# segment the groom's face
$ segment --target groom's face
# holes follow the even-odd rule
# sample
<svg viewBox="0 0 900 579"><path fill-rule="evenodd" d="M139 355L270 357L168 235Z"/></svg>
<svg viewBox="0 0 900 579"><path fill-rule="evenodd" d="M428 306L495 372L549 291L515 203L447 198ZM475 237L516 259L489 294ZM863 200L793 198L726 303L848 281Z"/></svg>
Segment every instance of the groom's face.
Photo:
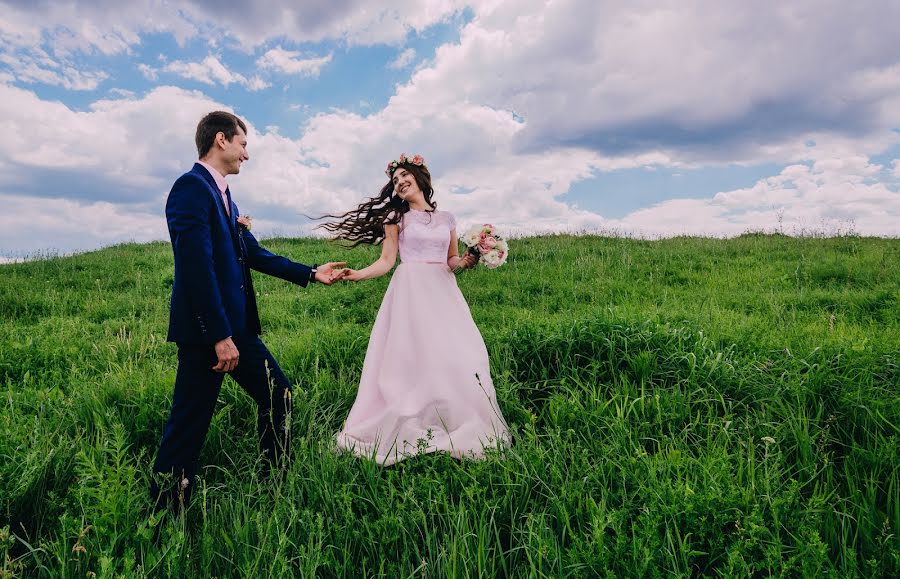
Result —
<svg viewBox="0 0 900 579"><path fill-rule="evenodd" d="M224 139L224 135L221 136L223 162L228 174L237 174L240 172L241 164L250 158L247 149L247 135L238 127L237 132L231 140Z"/></svg>

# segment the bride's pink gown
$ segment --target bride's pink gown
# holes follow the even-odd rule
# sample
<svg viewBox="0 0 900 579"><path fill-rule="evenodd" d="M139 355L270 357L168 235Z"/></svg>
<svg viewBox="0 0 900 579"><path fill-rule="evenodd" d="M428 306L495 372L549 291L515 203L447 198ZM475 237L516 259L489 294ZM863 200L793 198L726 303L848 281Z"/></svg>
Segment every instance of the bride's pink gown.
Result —
<svg viewBox="0 0 900 579"><path fill-rule="evenodd" d="M483 455L484 448L496 448L509 444L508 427L499 410L490 374L487 350L453 274L446 264L451 231L456 225L453 215L443 211L427 212L412 210L403 216L399 241L400 264L396 268L377 315L370 337L357 396L342 430L335 436L338 447L387 465L420 452L446 451L457 457L477 458Z"/></svg>

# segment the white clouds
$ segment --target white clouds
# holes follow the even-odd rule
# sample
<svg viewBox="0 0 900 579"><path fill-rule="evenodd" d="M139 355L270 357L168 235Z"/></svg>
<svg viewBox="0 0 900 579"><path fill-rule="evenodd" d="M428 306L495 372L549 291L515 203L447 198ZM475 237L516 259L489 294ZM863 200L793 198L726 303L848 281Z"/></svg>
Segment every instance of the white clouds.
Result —
<svg viewBox="0 0 900 579"><path fill-rule="evenodd" d="M54 53L60 55L71 55L84 51L86 45L92 50L107 55L115 55L129 52L132 46L140 43L140 35L129 26L124 26L115 22L106 22L89 20L72 15L72 27L53 31L53 41L52 45Z"/></svg>
<svg viewBox="0 0 900 579"><path fill-rule="evenodd" d="M38 251L67 253L76 250L86 250L126 241L143 242L167 238L166 220L154 206L151 210L140 210L107 202L92 202L84 203L63 199L44 199L0 194L0 202L6 207L14 207L16 211L8 211L0 214L0 250L11 253L19 257L27 257ZM41 246L21 247L21 238L31 236L42 241Z"/></svg>
<svg viewBox="0 0 900 579"><path fill-rule="evenodd" d="M332 58L331 54L322 57L302 58L300 52L285 50L280 47L269 50L257 60L257 66L288 74L304 77L317 77L322 67L331 62Z"/></svg>
<svg viewBox="0 0 900 579"><path fill-rule="evenodd" d="M35 2L6 0L0 18L0 63L11 70L0 70L0 80L9 81L11 77L21 83L40 83L80 91L96 89L109 75L102 70L88 70L74 59L88 55L112 56L133 53L146 34L171 34L181 46L190 39L202 39L214 50L223 47L252 52L274 40L306 43L332 40L350 45L395 44L404 41L411 31L420 32L458 12L467 4L460 0L425 0L398 8L390 0L348 0L337 2L321 0L299 3L284 0L262 3L224 3L207 0L135 0L125 3L116 0ZM259 75L241 74L228 67L219 57L209 56L202 62L176 60L163 69L205 84L240 85L251 91L261 91L271 84ZM259 61L260 66L277 72L314 78L332 59L331 55L308 58L300 58L298 53L279 48L268 51ZM146 79L156 81L160 71L143 62L135 64Z"/></svg>
<svg viewBox="0 0 900 579"><path fill-rule="evenodd" d="M813 0L778 3L712 2L663 0L626 5L592 0L561 0L554 2L494 2L476 5L474 20L463 29L459 43L438 49L433 66L418 72L397 97L415 106L464 100L517 112L528 125L518 136L520 149L572 146L590 148L609 155L660 151L685 162L728 161L757 161L766 158L768 147L782 147L818 130L855 138L859 142L900 125L900 107L884 106L900 97L895 71L900 57L900 37L893 33L893 23L900 20L900 4L893 2L872 3L864 10L852 4L835 5L826 10ZM847 40L836 49L835 38ZM862 71L867 82L857 82Z"/></svg>
<svg viewBox="0 0 900 579"><path fill-rule="evenodd" d="M74 111L61 103L41 100L32 92L0 84L0 115L7 135L0 143L0 194L102 201L124 204L153 203L163 199L173 175L197 154L193 144L193 131L199 118L211 110L225 107L198 93L170 87L156 89L141 99L128 98L96 101L87 112Z"/></svg>
<svg viewBox="0 0 900 579"><path fill-rule="evenodd" d="M590 0L429 0L401 5L387 0L365 0L247 3L223 3L210 0L136 0L132 2L62 0L54 3L10 2L0 20L0 37L9 46L45 47L60 56L77 53L124 54L134 49L146 33L170 33L180 42L203 37L213 47L239 43L249 52L272 41L302 43L336 40L351 46L383 43L401 45L413 31L420 32L468 8L474 16L457 45L444 46L434 66L409 86L410 98L460 99L521 114L529 125L519 136L521 148L564 145L586 147L612 155L659 150L688 162L739 156L747 161L760 160L769 146L782 146L825 125L847 135L898 124L900 93L900 42L891 27L900 17L900 5L888 0L866 4L865 10L849 2L824 9L814 0L749 5L738 0L720 2L663 0L626 4ZM258 62L269 70L315 77L331 56L306 58L280 47L268 51ZM169 65L180 74L208 83L239 84L255 91L268 86L268 81L228 70L200 71L201 63L180 61ZM103 78L79 69L53 75L39 69L29 73L33 83L47 77L60 86L85 89ZM401 68L410 65L414 55L407 48L390 66ZM143 74L154 81L154 70L145 67ZM834 39L845 39L838 51Z"/></svg>
<svg viewBox="0 0 900 579"><path fill-rule="evenodd" d="M136 97L136 94L132 91L125 89L118 88L114 88L109 91L111 95L124 98L128 98L132 99Z"/></svg>
<svg viewBox="0 0 900 579"><path fill-rule="evenodd" d="M40 24L35 24L32 18L27 14L13 7L4 6L4 10L0 14L0 40L5 45L9 47L32 46L39 45L41 41L42 33Z"/></svg>
<svg viewBox="0 0 900 579"><path fill-rule="evenodd" d="M194 62L174 61L165 65L162 69L163 71L176 74L184 78L210 85L220 84L226 87L234 83L241 85L251 91L264 89L270 85L258 77L248 78L238 73L230 71L217 57L210 55L201 62Z"/></svg>
<svg viewBox="0 0 900 579"><path fill-rule="evenodd" d="M158 74L157 70L150 66L144 63L138 63L137 68L146 79L152 81L156 81L158 78Z"/></svg>
<svg viewBox="0 0 900 579"><path fill-rule="evenodd" d="M217 16L215 21L245 46L259 46L272 39L288 38L295 42L317 42L330 39L353 45L399 44L413 31L419 32L450 17L472 3L464 0L424 0L399 4L392 0L346 0L339 2L327 0L312 0L300 3L283 0L276 3L236 3L227 5L211 0L193 0L187 3L186 10L202 21L214 10Z"/></svg>
<svg viewBox="0 0 900 579"><path fill-rule="evenodd" d="M366 117L340 111L316 117L297 141L271 132L258 133L250 127L251 161L229 182L242 211L255 215L260 233L280 232L293 235L310 229L303 216L344 210L377 191L384 180L382 172L386 159L403 151L424 153L435 177L436 198L441 208L456 212L462 227L488 220L512 232L605 229L649 235L696 234L738 234L748 230L773 229L780 223L786 232L805 230L847 230L851 225L864 234L899 234L900 194L877 180L886 170L863 157L837 157L792 166L750 188L723 192L708 200L672 200L613 221L557 200L574 183L602 170L667 163L663 156L612 159L578 149L524 153L514 150L515 136L525 128L506 112L460 103L456 106L415 117L396 104ZM0 253L20 253L28 248L82 249L122 241L166 238L162 208L169 185L197 156L192 146L193 128L201 114L223 106L199 94L164 86L143 97L100 101L83 114L56 103L41 101L30 92L0 86L0 118L9 118L9 110L28 110L42 125L25 118L7 134L12 138L0 145L0 196L17 211L0 218Z"/></svg>
<svg viewBox="0 0 900 579"><path fill-rule="evenodd" d="M644 235L707 235L711 233L734 235L750 231L782 231L789 234L815 233L828 234L855 232L866 235L900 236L900 190L871 179L885 170L863 157L824 160L809 164L788 166L778 175L759 181L750 188L718 193L712 199L670 200L632 213L621 220L609 221L612 226Z"/></svg>
<svg viewBox="0 0 900 579"><path fill-rule="evenodd" d="M170 186L179 175L190 168L197 155L193 141L197 121L210 110L229 108L196 92L162 86L139 98L132 97L97 101L85 112L74 111L61 103L41 100L32 92L0 84L0 118L7 133L0 145L0 197L17 209L0 216L0 253L25 253L47 248L67 251L132 239L140 241L165 237L163 206ZM307 221L300 213L317 214L340 206L330 201L339 190L348 198L357 198L340 179L335 179L303 152L299 143L272 132L257 133L248 118L251 158L240 175L229 178L237 201L245 211L260 217L261 231L299 233Z"/></svg>
<svg viewBox="0 0 900 579"><path fill-rule="evenodd" d="M24 54L0 53L0 63L5 64L11 72L10 78L26 84L41 83L53 86L59 86L66 89L79 91L86 90L93 90L109 76L103 71L83 71L70 64L60 62L40 50L32 54Z"/></svg>
<svg viewBox="0 0 900 579"><path fill-rule="evenodd" d="M124 3L113 0L94 0L90 2L75 0L54 0L54 2L4 2L4 10L0 22L0 37L7 45L27 49L40 47L46 43L57 56L70 56L76 53L97 53L107 55L127 53L134 46L140 43L140 34L150 32L167 32L181 40L199 33L198 29L182 11L162 0L134 0Z"/></svg>
<svg viewBox="0 0 900 579"><path fill-rule="evenodd" d="M257 75L245 80L243 84L249 91L254 92L260 91L269 88L271 84L258 75Z"/></svg>
<svg viewBox="0 0 900 579"><path fill-rule="evenodd" d="M339 40L352 45L395 44L402 42L411 31L419 32L456 14L470 3L463 0L422 0L399 5L390 0L310 0L302 2L278 0L262 3L221 2L216 0L131 0L127 3L114 0L54 0L54 2L4 2L4 12L0 19L0 41L20 47L39 47L45 38L62 52L117 54L126 53L139 44L141 35L148 33L171 33L181 45L189 39L203 36L211 46L219 45L224 38L250 49L276 39L287 39L299 43Z"/></svg>
<svg viewBox="0 0 900 579"><path fill-rule="evenodd" d="M433 172L439 205L456 213L462 225L487 219L513 231L608 228L657 234L733 234L749 229L796 228L853 222L862 233L900 233L897 201L900 160L882 168L873 161L900 143L900 38L892 30L900 15L897 2L837 3L824 10L813 0L761 3L648 0L627 4L590 0L428 0L401 6L387 0L349 0L244 4L207 0L17 3L0 15L0 120L8 138L0 144L0 194L16 202L35 197L33 212L57 215L51 200L69 199L72 211L90 221L93 212L81 209L102 202L95 221L120 219L135 228L150 228L123 216L159 212L171 181L191 165L195 122L207 111L236 105L250 125L251 162L231 181L242 209L257 216L260 229L296 232L304 222L302 215L344 210L381 188L385 161L402 152L424 154ZM407 45L410 34L450 18L467 6L471 17L455 41L436 48L384 104L385 94L351 94L365 114L332 109L317 96L299 105L294 93L277 102L292 111L330 110L304 121L298 137L289 139L296 118L254 108L258 96L222 90L235 102L219 103L201 93L164 85L148 93L112 90L109 94L125 97L69 106L9 85L38 82L77 91L98 89L108 73L82 66L78 54L129 55L149 31L208 41L196 58L174 50L155 64L135 63L149 82L190 80L208 86L263 91L287 75L309 79L303 85L314 92L323 69L338 74L348 54L367 44L386 43L369 62L384 77L385 52L394 56L388 68L409 69L423 56ZM673 199L613 221L561 201L573 186L601 172L640 167L701 168L716 163L757 164L763 161L785 169L749 187L722 192L709 199ZM31 240L52 240L53 220L42 234ZM236 42L245 52L233 61L222 55L235 55ZM113 239L96 230L91 240ZM254 133L255 120L271 126ZM325 38L330 44L307 48Z"/></svg>
<svg viewBox="0 0 900 579"><path fill-rule="evenodd" d="M403 69L410 65L416 59L416 51L412 48L407 48L400 53L395 59L388 64L388 68L395 69Z"/></svg>
<svg viewBox="0 0 900 579"><path fill-rule="evenodd" d="M516 135L524 127L507 112L465 103L453 103L440 108L409 109L394 99L385 109L365 117L348 112L336 112L314 117L296 146L305 153L307 163L320 163L328 167L308 174L312 190L321 189L322 195L312 194L330 212L345 210L378 191L386 180L383 174L384 164L401 152L424 154L433 176L439 207L455 212L463 224L486 219L506 228L559 229L562 223L576 223L583 228L600 226L603 222L600 216L574 209L557 200L575 181L589 177L600 164L616 165L614 161L602 159L592 151L568 150L521 153L513 149ZM629 160L622 163L632 165L635 161Z"/></svg>
<svg viewBox="0 0 900 579"><path fill-rule="evenodd" d="M154 82L158 80L161 73L175 74L179 77L212 86L220 85L226 87L237 84L252 92L264 90L272 86L270 82L258 74L249 77L234 71L227 67L218 56L209 55L201 61L191 61L177 60L163 64L159 69L143 63L138 64L137 68L146 79ZM304 77L318 77L322 67L332 61L332 55L304 59L299 57L300 53L277 48L269 50L257 60L256 64L259 69Z"/></svg>

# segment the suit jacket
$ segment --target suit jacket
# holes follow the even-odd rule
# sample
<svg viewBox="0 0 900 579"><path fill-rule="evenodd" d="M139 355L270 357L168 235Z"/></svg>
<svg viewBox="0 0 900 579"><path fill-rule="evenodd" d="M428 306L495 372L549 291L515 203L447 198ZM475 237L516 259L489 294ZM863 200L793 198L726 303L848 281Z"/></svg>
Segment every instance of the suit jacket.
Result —
<svg viewBox="0 0 900 579"><path fill-rule="evenodd" d="M166 215L174 257L174 278L171 296L168 341L189 344L212 344L227 337L262 333L250 272L250 268L304 286L308 283L311 268L274 254L261 247L252 234L235 222L240 213L226 190L231 215L225 212L225 203L212 175L198 163L177 180L170 191L166 206Z"/></svg>

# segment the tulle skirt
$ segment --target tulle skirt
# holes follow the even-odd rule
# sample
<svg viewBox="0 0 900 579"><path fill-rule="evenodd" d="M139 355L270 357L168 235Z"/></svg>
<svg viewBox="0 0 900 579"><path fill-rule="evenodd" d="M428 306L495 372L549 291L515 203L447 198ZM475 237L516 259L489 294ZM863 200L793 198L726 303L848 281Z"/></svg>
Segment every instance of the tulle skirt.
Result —
<svg viewBox="0 0 900 579"><path fill-rule="evenodd" d="M336 436L337 447L388 465L418 453L445 451L458 458L479 458L486 448L501 448L509 443L508 428L497 404L485 344L451 270L444 264L412 262L401 264L396 268L377 315L370 337L357 396L343 428Z"/></svg>

